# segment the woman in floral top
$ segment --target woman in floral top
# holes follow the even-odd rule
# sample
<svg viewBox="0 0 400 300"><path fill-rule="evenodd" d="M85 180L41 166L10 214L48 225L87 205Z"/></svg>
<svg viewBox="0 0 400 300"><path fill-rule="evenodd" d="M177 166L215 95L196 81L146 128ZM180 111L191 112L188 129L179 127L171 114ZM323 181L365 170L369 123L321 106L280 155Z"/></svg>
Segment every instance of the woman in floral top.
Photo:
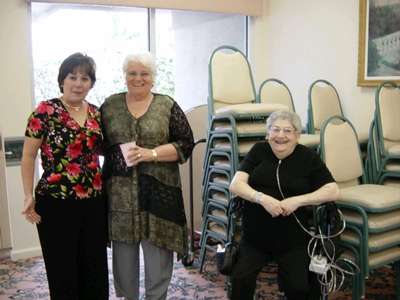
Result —
<svg viewBox="0 0 400 300"><path fill-rule="evenodd" d="M30 223L36 222L46 268L51 299L91 299L95 300L108 299L108 277L106 244L107 240L106 207L102 194L102 177L99 162L99 153L103 138L100 126L100 113L96 106L86 102L85 98L95 82L95 64L92 58L77 52L64 60L60 67L58 81L62 97L41 102L29 118L25 136L21 169L25 198L23 213ZM40 150L43 173L35 189L35 196L33 196L33 188L35 161L39 148Z"/></svg>

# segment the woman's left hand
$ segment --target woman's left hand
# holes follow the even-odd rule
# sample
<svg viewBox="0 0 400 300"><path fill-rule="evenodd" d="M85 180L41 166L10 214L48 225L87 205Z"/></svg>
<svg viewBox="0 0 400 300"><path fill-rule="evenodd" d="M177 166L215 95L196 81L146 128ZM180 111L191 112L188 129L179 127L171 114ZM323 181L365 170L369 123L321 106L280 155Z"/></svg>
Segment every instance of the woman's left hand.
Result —
<svg viewBox="0 0 400 300"><path fill-rule="evenodd" d="M136 166L141 162L148 162L153 161L153 157L152 150L150 149L141 147L137 145L133 146L135 147L130 148L127 156L129 161L134 165L132 166Z"/></svg>
<svg viewBox="0 0 400 300"><path fill-rule="evenodd" d="M299 208L300 204L300 201L299 196L293 196L295 197L290 197L285 199L280 202L281 207L283 211L282 215L284 216L288 216Z"/></svg>
<svg viewBox="0 0 400 300"><path fill-rule="evenodd" d="M33 197L34 196L29 195L31 196L26 196L24 202L24 207L22 212L20 212L24 215L25 215L26 220L32 224L39 224L41 221L41 216L36 212L35 207L35 201Z"/></svg>

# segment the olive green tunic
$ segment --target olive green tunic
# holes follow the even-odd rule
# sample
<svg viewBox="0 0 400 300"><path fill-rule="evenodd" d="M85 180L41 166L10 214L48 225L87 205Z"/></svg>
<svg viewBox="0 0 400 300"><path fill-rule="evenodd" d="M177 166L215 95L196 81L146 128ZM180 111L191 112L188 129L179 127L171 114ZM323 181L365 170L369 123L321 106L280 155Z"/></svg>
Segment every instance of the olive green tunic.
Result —
<svg viewBox="0 0 400 300"><path fill-rule="evenodd" d="M160 145L170 143L176 148L180 163L184 162L190 155L193 148L193 137L192 132L184 114L178 105L169 97L165 95L155 94L147 112L142 116L136 119L129 111L126 103L125 92L108 97L101 108L103 128L106 142L104 171L106 191L109 205L109 239L113 241L132 243L145 239L160 247L174 251L181 255L185 254L187 250L187 229L182 196L178 162L144 162L135 167L127 167L120 151L119 144L135 141L138 146L152 149Z"/></svg>

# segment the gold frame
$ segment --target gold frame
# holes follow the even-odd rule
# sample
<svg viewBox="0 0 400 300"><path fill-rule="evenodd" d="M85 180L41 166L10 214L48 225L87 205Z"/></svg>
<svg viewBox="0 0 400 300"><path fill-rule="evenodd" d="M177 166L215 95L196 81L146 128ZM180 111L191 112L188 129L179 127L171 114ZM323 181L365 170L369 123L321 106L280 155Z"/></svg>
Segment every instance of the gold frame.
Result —
<svg viewBox="0 0 400 300"><path fill-rule="evenodd" d="M366 56L366 40L367 36L366 32L367 26L366 21L367 23L367 4L369 0L359 0L359 32L358 55L358 71L357 86L377 86L383 82L387 81L391 81L400 84L400 76L391 76L394 78L380 79L372 79L366 78L365 73L365 69L367 61Z"/></svg>

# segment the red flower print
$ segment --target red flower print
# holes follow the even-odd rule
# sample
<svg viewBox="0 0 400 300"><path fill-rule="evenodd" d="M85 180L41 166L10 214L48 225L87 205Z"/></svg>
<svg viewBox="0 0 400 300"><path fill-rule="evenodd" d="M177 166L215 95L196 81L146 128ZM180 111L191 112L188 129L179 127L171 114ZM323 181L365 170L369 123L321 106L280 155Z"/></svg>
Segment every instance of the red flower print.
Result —
<svg viewBox="0 0 400 300"><path fill-rule="evenodd" d="M68 113L64 111L62 111L59 116L60 119L63 124L66 124L69 119L70 119Z"/></svg>
<svg viewBox="0 0 400 300"><path fill-rule="evenodd" d="M46 106L47 112L47 113L49 116L53 114L55 110L54 111L54 107L52 105L48 105Z"/></svg>
<svg viewBox="0 0 400 300"><path fill-rule="evenodd" d="M40 102L40 103L37 108L37 112L41 114L43 114L47 112L47 107L45 106L47 106L45 102Z"/></svg>
<svg viewBox="0 0 400 300"><path fill-rule="evenodd" d="M82 152L82 145L80 141L76 141L75 143L68 145L67 150L67 156L73 159L74 159L80 156Z"/></svg>
<svg viewBox="0 0 400 300"><path fill-rule="evenodd" d="M79 129L79 124L78 126L77 122L72 119L69 119L66 123L66 125L67 127L72 129L75 130Z"/></svg>
<svg viewBox="0 0 400 300"><path fill-rule="evenodd" d="M61 179L62 175L58 173L52 173L51 175L47 177L47 179L48 183L52 184L57 182Z"/></svg>
<svg viewBox="0 0 400 300"><path fill-rule="evenodd" d="M81 142L85 141L87 139L87 135L84 133L82 132L77 135L77 140L79 140Z"/></svg>
<svg viewBox="0 0 400 300"><path fill-rule="evenodd" d="M89 137L87 140L87 145L89 149L93 149L95 145L96 140L97 140L96 136L91 136L93 137Z"/></svg>
<svg viewBox="0 0 400 300"><path fill-rule="evenodd" d="M87 126L87 128L94 130L96 130L100 128L99 124L98 123L95 119L89 119L86 124Z"/></svg>
<svg viewBox="0 0 400 300"><path fill-rule="evenodd" d="M74 177L78 175L79 175L79 174L81 170L80 165L77 163L71 163L67 165L66 168L67 171L70 176Z"/></svg>
<svg viewBox="0 0 400 300"><path fill-rule="evenodd" d="M100 173L96 173L96 174L93 180L92 185L93 183L93 188L96 190L101 190L102 186L102 180L101 175Z"/></svg>
<svg viewBox="0 0 400 300"><path fill-rule="evenodd" d="M44 143L46 144L43 144L41 149L47 158L52 159L53 159L53 155L50 145L48 143Z"/></svg>
<svg viewBox="0 0 400 300"><path fill-rule="evenodd" d="M29 125L28 125L30 130L34 132L36 132L42 128L40 119L38 118L32 118L29 123Z"/></svg>
<svg viewBox="0 0 400 300"><path fill-rule="evenodd" d="M47 113L48 115L52 115L54 113L54 109L52 105L50 105L45 102L41 102L37 108L37 112L41 114Z"/></svg>
<svg viewBox="0 0 400 300"><path fill-rule="evenodd" d="M95 161L91 161L88 165L88 168L93 169L97 169L98 165L97 161L93 160Z"/></svg>
<svg viewBox="0 0 400 300"><path fill-rule="evenodd" d="M78 198L83 199L81 198L86 198L88 197L88 193L81 184L78 184L74 186L73 189L75 192Z"/></svg>

